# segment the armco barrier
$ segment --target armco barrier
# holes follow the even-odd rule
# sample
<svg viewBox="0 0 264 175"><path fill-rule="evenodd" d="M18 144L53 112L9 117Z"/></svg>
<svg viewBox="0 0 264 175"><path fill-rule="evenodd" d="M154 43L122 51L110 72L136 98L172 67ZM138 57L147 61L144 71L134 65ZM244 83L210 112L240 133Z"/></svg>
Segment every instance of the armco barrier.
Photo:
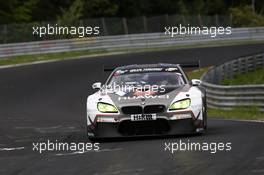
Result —
<svg viewBox="0 0 264 175"><path fill-rule="evenodd" d="M135 34L125 35L105 36L97 37L79 38L73 39L55 40L51 40L32 42L21 43L1 44L0 47L0 58L7 58L12 56L27 55L41 54L48 53L54 53L74 51L91 50L128 50L149 48L164 47L187 45L208 43L209 42L227 42L250 41L264 41L264 27L259 27L257 28L240 28L232 29L232 34L228 35L219 35L213 38L209 35L176 35L173 37L164 33L151 33Z"/></svg>
<svg viewBox="0 0 264 175"><path fill-rule="evenodd" d="M257 69L264 68L264 53L250 56L242 57L238 59L232 61L226 62L226 63L213 68L203 75L202 80L202 86L206 88L207 92L207 101L208 107L215 108L226 109L230 109L236 107L241 107L254 106L259 107L260 111L264 111L264 84L260 85L245 85L227 86L219 85L223 79L228 79L232 78L237 74L241 74L256 70Z"/></svg>

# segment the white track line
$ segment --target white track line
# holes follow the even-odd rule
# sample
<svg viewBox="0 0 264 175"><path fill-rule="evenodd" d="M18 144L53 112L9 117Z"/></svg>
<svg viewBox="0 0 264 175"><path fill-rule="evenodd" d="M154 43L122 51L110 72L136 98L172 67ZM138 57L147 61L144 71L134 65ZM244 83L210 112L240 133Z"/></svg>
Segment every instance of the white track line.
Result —
<svg viewBox="0 0 264 175"><path fill-rule="evenodd" d="M17 147L15 148L0 148L0 151L8 151L21 150L26 148L24 147Z"/></svg>
<svg viewBox="0 0 264 175"><path fill-rule="evenodd" d="M79 151L67 153L58 153L54 155L56 156L62 156L73 155L80 154L84 154L88 152L106 152L119 151L124 149L120 148L115 148L113 149L104 149L96 151L85 151L83 152Z"/></svg>

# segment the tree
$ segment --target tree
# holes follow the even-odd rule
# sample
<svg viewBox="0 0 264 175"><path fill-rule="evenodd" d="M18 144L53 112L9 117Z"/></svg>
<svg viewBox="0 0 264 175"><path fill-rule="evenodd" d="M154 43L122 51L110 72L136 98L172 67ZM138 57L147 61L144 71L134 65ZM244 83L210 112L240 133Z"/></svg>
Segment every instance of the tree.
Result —
<svg viewBox="0 0 264 175"><path fill-rule="evenodd" d="M187 8L186 5L183 0L179 0L181 1L178 1L177 6L179 10L178 9L179 14L184 15L188 15L188 13L189 13Z"/></svg>
<svg viewBox="0 0 264 175"><path fill-rule="evenodd" d="M36 6L39 0L25 0L21 2L22 1L16 0L7 0L9 1L1 2L0 11L0 23L12 23L17 22L15 23L27 22L31 22L32 20L32 12L33 10Z"/></svg>
<svg viewBox="0 0 264 175"><path fill-rule="evenodd" d="M85 7L84 15L86 18L93 17L113 16L116 16L118 9L118 5L110 0L87 0L84 5Z"/></svg>
<svg viewBox="0 0 264 175"><path fill-rule="evenodd" d="M224 13L222 12L226 12L227 6L226 8L226 3L222 0L206 0L205 5L206 3L206 7L205 11L206 11L205 13L209 15L222 14Z"/></svg>
<svg viewBox="0 0 264 175"><path fill-rule="evenodd" d="M257 14L253 11L251 6L245 6L240 8L238 7L232 8L230 9L231 13L233 16L233 25L236 27L247 27L260 26L264 26L264 17L260 15Z"/></svg>
<svg viewBox="0 0 264 175"><path fill-rule="evenodd" d="M57 20L60 25L64 25L68 26L73 25L79 20L80 20L83 14L83 8L84 4L83 0L75 0L72 4L68 9L61 9L62 15L57 17Z"/></svg>
<svg viewBox="0 0 264 175"><path fill-rule="evenodd" d="M205 9L205 5L204 0L194 0L192 4L193 4L192 9L189 9L195 14L204 14Z"/></svg>

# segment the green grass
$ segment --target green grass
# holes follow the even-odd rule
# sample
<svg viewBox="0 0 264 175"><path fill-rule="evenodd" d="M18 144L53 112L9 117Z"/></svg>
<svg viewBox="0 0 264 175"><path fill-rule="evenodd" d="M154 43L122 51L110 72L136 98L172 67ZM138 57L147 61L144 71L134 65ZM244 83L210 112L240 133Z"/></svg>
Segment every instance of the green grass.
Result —
<svg viewBox="0 0 264 175"><path fill-rule="evenodd" d="M190 80L193 79L200 79L203 74L208 71L209 68L207 67L205 68L203 68L187 72L187 75Z"/></svg>
<svg viewBox="0 0 264 175"><path fill-rule="evenodd" d="M101 54L106 53L108 52L101 50L103 51L78 51L70 52L56 53L44 54L34 55L16 56L9 58L1 58L0 63L0 65L7 65L18 64L34 62L38 61L51 60L63 60L71 58L83 56L97 54Z"/></svg>
<svg viewBox="0 0 264 175"><path fill-rule="evenodd" d="M235 75L234 79L226 79L221 82L222 85L241 85L258 84L264 84L264 69L260 69L258 70L244 74L241 74Z"/></svg>
<svg viewBox="0 0 264 175"><path fill-rule="evenodd" d="M257 107L246 107L248 108L243 107L239 107L231 110L226 110L212 109L208 109L208 117L212 118L225 119L232 119L249 120L263 120L264 122L264 113L259 111Z"/></svg>

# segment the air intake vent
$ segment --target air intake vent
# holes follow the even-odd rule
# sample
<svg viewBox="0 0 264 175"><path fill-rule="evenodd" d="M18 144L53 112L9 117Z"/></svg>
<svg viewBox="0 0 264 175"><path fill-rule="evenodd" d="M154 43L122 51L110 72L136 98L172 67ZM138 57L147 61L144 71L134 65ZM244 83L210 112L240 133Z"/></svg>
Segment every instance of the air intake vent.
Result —
<svg viewBox="0 0 264 175"><path fill-rule="evenodd" d="M142 114L143 112L143 110L141 106L125 106L127 107L122 107L122 112L125 114Z"/></svg>

